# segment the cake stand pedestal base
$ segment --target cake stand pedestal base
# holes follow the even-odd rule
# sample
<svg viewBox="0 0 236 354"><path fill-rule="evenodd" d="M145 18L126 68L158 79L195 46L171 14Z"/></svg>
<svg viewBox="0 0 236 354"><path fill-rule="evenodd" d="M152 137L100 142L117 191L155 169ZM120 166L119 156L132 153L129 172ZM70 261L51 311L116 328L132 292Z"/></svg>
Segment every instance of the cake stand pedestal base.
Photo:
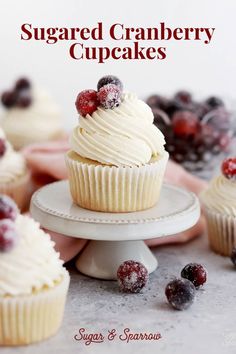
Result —
<svg viewBox="0 0 236 354"><path fill-rule="evenodd" d="M106 279L117 279L117 270L120 264L127 260L134 260L143 263L146 267L149 273L153 272L157 268L158 264L157 260L149 249L143 241L90 241L86 247L83 252L78 258L76 262L76 266L79 271L84 274L95 278Z"/></svg>

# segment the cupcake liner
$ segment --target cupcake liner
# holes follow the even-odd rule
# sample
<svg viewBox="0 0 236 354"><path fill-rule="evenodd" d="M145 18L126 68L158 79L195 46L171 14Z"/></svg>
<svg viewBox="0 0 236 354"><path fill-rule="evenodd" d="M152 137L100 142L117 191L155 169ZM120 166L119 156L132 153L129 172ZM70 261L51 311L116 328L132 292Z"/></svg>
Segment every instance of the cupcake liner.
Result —
<svg viewBox="0 0 236 354"><path fill-rule="evenodd" d="M69 284L69 276L66 271L63 280L52 288L45 289L37 293L23 296L7 296L0 299L0 346L14 346L25 345L40 341L47 338L56 333L61 323L63 315L66 296Z"/></svg>
<svg viewBox="0 0 236 354"><path fill-rule="evenodd" d="M107 212L131 212L149 208L156 204L158 200L168 158L167 151L162 158L140 167L121 167L109 166L93 163L87 163L75 153L71 151L66 156L66 161L69 173L69 179L71 195L75 203L84 208L92 210Z"/></svg>
<svg viewBox="0 0 236 354"><path fill-rule="evenodd" d="M0 194L5 194L11 197L16 203L21 211L25 209L30 198L28 190L29 189L30 177L30 172L28 171L22 176L18 177L17 176L15 181L4 183L0 183Z"/></svg>
<svg viewBox="0 0 236 354"><path fill-rule="evenodd" d="M205 208L205 213L207 221L207 225L208 233L209 244L213 251L222 255L226 256L230 256L234 247L236 247L236 218L232 216L226 215L221 214Z"/></svg>

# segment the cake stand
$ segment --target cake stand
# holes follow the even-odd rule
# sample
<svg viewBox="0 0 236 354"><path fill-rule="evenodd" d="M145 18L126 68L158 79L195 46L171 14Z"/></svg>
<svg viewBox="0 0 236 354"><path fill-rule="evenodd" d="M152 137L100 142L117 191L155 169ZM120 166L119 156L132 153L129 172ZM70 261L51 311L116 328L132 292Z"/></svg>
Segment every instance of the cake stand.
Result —
<svg viewBox="0 0 236 354"><path fill-rule="evenodd" d="M119 266L123 261L131 259L142 262L147 268L150 274L156 269L158 264L157 260L146 245L143 240L171 235L181 232L190 228L196 224L200 215L200 207L197 197L192 193L172 185L164 184L161 193L160 199L157 205L147 210L129 213L106 213L87 210L77 206L72 201L70 194L68 181L60 181L48 185L38 190L32 197L30 209L33 217L45 228L49 230L73 237L91 240L76 261L76 266L79 271L85 274L96 278L105 279L116 279L116 272Z"/></svg>

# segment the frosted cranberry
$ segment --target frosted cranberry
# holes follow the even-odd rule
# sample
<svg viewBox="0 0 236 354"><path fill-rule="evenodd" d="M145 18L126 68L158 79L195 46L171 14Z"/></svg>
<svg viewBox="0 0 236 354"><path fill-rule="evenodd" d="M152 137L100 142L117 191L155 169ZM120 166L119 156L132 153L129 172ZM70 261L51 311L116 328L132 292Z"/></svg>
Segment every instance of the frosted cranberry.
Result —
<svg viewBox="0 0 236 354"><path fill-rule="evenodd" d="M152 95L147 99L146 103L153 109L158 108L165 111L167 109L169 101L165 97L158 95Z"/></svg>
<svg viewBox="0 0 236 354"><path fill-rule="evenodd" d="M195 287L197 288L205 283L207 279L207 273L203 266L201 264L193 263L189 263L182 269L181 273L181 277L185 278L192 282Z"/></svg>
<svg viewBox="0 0 236 354"><path fill-rule="evenodd" d="M10 219L14 221L16 218L18 214L18 208L15 202L9 197L5 195L0 195L0 220L5 219Z"/></svg>
<svg viewBox="0 0 236 354"><path fill-rule="evenodd" d="M232 157L234 158L229 158L224 160L221 167L222 172L224 176L228 179L232 181L236 181L236 157Z"/></svg>
<svg viewBox="0 0 236 354"><path fill-rule="evenodd" d="M199 122L197 116L193 113L189 111L179 111L174 114L172 122L173 130L176 136L182 137L186 137L193 136L199 131Z"/></svg>
<svg viewBox="0 0 236 354"><path fill-rule="evenodd" d="M171 119L172 118L174 114L182 109L182 105L178 102L175 100L169 100L164 110L168 115Z"/></svg>
<svg viewBox="0 0 236 354"><path fill-rule="evenodd" d="M186 105L191 103L192 102L192 98L191 94L187 91L182 90L184 91L180 91L175 94L174 99L181 103L181 104Z"/></svg>
<svg viewBox="0 0 236 354"><path fill-rule="evenodd" d="M5 139L0 138L0 158L4 156L6 149L6 143Z"/></svg>
<svg viewBox="0 0 236 354"><path fill-rule="evenodd" d="M84 90L78 94L75 104L77 109L78 113L82 115L82 116L86 116L87 114L91 115L97 108L99 105L99 103L97 95L97 91L90 89L88 90Z"/></svg>
<svg viewBox="0 0 236 354"><path fill-rule="evenodd" d="M104 86L108 84L113 84L117 86L122 92L123 88L123 85L119 78L113 75L107 75L103 77L98 81L97 88L98 91Z"/></svg>
<svg viewBox="0 0 236 354"><path fill-rule="evenodd" d="M26 78L21 78L18 80L17 81L15 85L15 90L18 91L22 90L29 89L31 88L31 84L29 80Z"/></svg>
<svg viewBox="0 0 236 354"><path fill-rule="evenodd" d="M7 252L11 250L14 246L18 238L17 232L15 228L15 225L13 221L9 219L2 219L4 220L0 220L0 251L3 252Z"/></svg>
<svg viewBox="0 0 236 354"><path fill-rule="evenodd" d="M26 108L30 106L32 102L32 99L31 94L29 90L21 89L23 90L19 91L16 103L17 106L21 108Z"/></svg>
<svg viewBox="0 0 236 354"><path fill-rule="evenodd" d="M167 284L165 291L165 295L166 295L168 301L172 307L178 310L183 310L188 308L193 302L195 297L196 291L194 285L189 280L185 279L175 279L173 280Z"/></svg>
<svg viewBox="0 0 236 354"><path fill-rule="evenodd" d="M121 102L121 91L119 87L113 84L107 84L100 89L98 93L98 98L100 103L104 108L108 109L112 109L119 106Z"/></svg>
<svg viewBox="0 0 236 354"><path fill-rule="evenodd" d="M7 108L11 108L15 105L17 97L16 92L14 91L7 91L3 92L3 93L1 97L2 104Z"/></svg>
<svg viewBox="0 0 236 354"><path fill-rule="evenodd" d="M224 102L219 98L214 96L209 97L206 101L206 104L211 108L215 108L217 107L224 106Z"/></svg>
<svg viewBox="0 0 236 354"><path fill-rule="evenodd" d="M139 293L144 287L147 283L149 275L148 276L148 271L145 266L141 263L136 261L130 260L123 262L119 267L117 272L117 276L118 282L120 288L123 292L134 293Z"/></svg>

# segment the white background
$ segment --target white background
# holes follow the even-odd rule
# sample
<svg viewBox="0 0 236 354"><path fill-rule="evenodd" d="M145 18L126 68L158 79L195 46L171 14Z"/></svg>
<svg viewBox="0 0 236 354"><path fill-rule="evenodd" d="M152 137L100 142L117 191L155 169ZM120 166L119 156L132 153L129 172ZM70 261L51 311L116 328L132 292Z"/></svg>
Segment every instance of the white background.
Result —
<svg viewBox="0 0 236 354"><path fill-rule="evenodd" d="M64 114L66 127L70 128L76 124L77 116L74 106L75 97L80 90L87 88L95 88L98 79L105 74L111 73L119 76L124 83L126 89L137 92L144 99L148 94L156 92L169 94L180 88L186 88L195 93L201 92L202 95L216 94L235 98L236 94L236 42L235 35L236 13L236 0L152 0L148 1L128 0L95 1L89 0L62 0L52 1L42 0L38 1L26 0L0 0L1 7L0 14L0 43L1 47L0 66L0 90L9 87L18 76L23 75L29 76L37 85L47 88L53 95L61 106ZM31 23L36 27L70 27L95 26L101 20L106 28L117 22L123 23L127 26L134 26L155 27L161 20L171 27L217 27L211 43L206 45L201 42L166 42L168 55L165 61L110 61L104 64L98 64L94 61L76 61L70 58L68 54L69 42L61 42L55 45L47 45L40 41L20 41L21 28L22 23ZM103 44L110 45L107 40Z"/></svg>

